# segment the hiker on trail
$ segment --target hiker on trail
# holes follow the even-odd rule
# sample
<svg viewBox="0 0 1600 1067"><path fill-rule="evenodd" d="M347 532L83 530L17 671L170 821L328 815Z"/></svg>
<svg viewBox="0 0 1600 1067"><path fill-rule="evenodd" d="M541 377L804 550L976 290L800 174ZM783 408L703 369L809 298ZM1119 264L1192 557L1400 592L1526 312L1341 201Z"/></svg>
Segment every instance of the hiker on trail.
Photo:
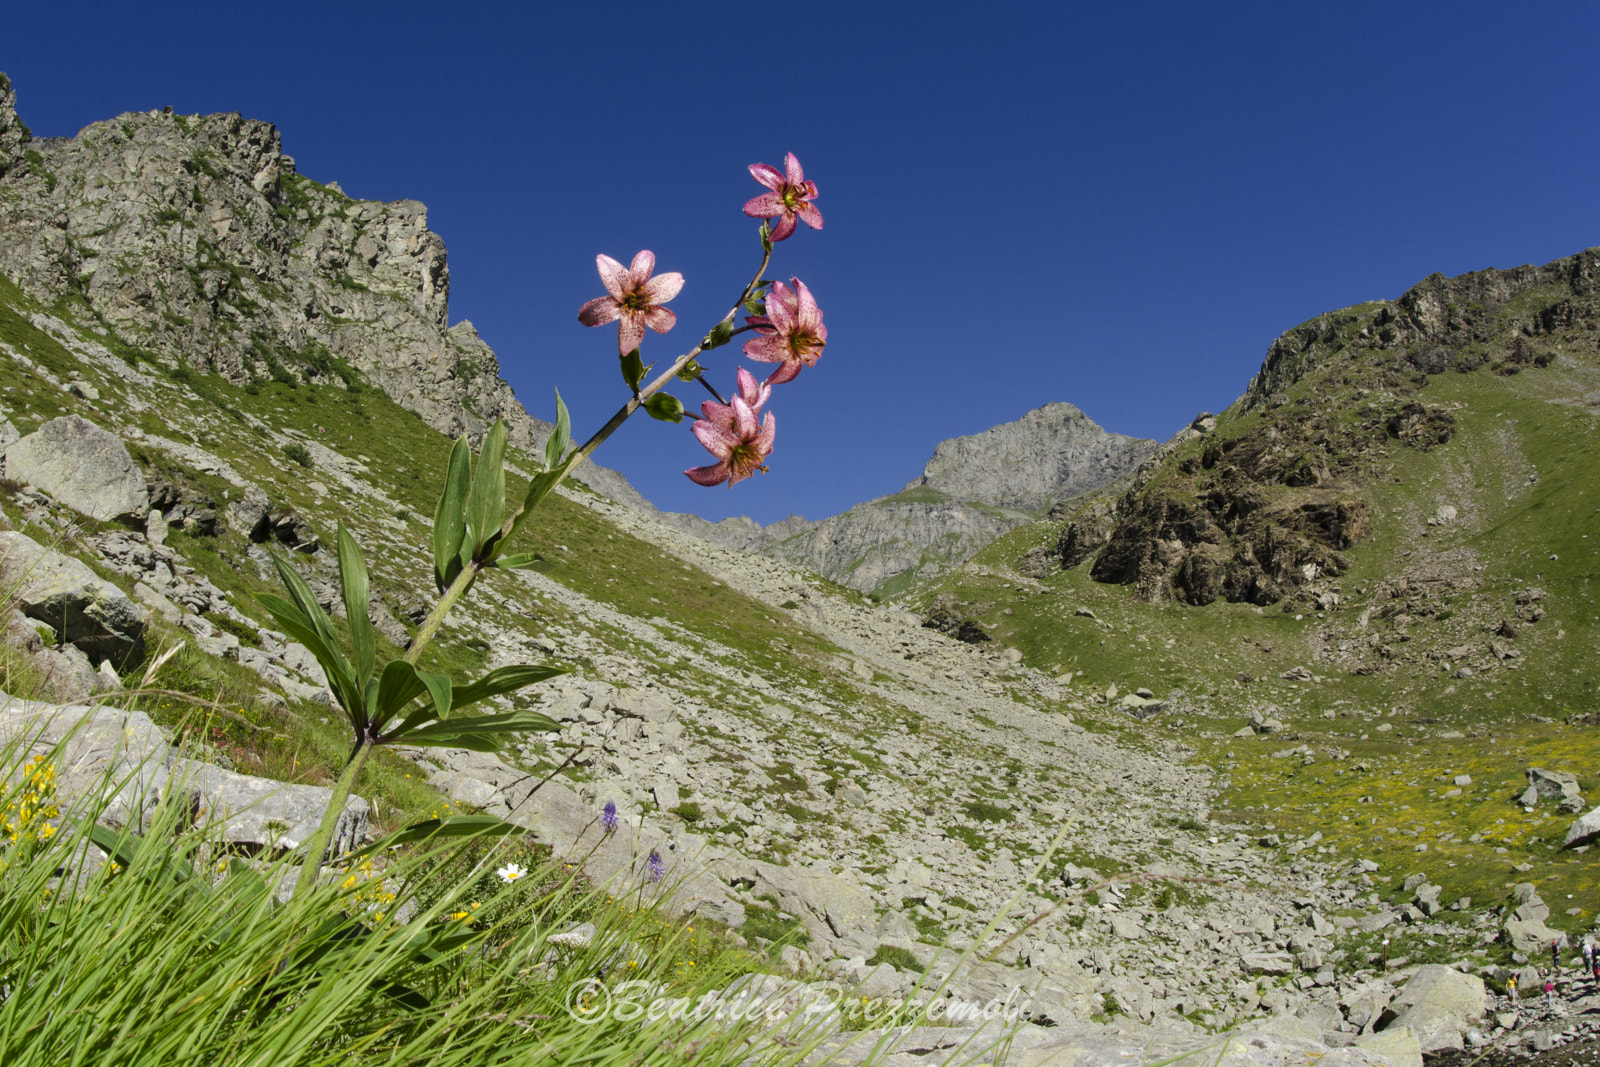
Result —
<svg viewBox="0 0 1600 1067"><path fill-rule="evenodd" d="M1554 984L1551 978L1547 977L1544 984L1544 989L1547 1000L1547 1014L1553 1014L1554 1006Z"/></svg>
<svg viewBox="0 0 1600 1067"><path fill-rule="evenodd" d="M1517 982L1517 977L1513 974L1508 977L1506 983L1507 993L1511 1002L1514 1011L1518 1009L1519 1005Z"/></svg>
<svg viewBox="0 0 1600 1067"><path fill-rule="evenodd" d="M1552 961L1552 966L1553 970L1559 970L1560 965L1559 960L1559 939L1552 939L1551 947Z"/></svg>
<svg viewBox="0 0 1600 1067"><path fill-rule="evenodd" d="M1581 946L1581 954L1585 972L1590 969L1592 962L1592 946L1586 938Z"/></svg>
<svg viewBox="0 0 1600 1067"><path fill-rule="evenodd" d="M1593 952L1591 965L1593 978L1596 984L1600 986L1600 951Z"/></svg>

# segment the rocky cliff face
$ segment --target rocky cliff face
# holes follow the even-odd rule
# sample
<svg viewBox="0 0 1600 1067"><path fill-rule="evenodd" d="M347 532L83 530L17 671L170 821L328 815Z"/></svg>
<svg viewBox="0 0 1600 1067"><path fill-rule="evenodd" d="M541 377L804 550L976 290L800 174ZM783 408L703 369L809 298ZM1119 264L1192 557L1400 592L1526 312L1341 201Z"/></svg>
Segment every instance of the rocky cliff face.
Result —
<svg viewBox="0 0 1600 1067"><path fill-rule="evenodd" d="M219 374L236 383L276 378L366 380L446 434L477 436L497 417L506 420L513 443L532 449L550 429L528 415L500 375L497 359L469 322L448 323L449 272L444 242L428 228L426 206L410 199L389 203L357 200L298 174L273 125L232 114L183 116L166 111L132 112L87 127L71 138L33 139L17 116L14 92L8 81L0 86L0 269L33 297L103 331L126 358ZM600 491L638 507L645 502L618 474L588 465L579 475Z"/></svg>
<svg viewBox="0 0 1600 1067"><path fill-rule="evenodd" d="M1069 569L1093 557L1090 575L1099 582L1132 585L1140 599L1203 605L1219 599L1262 605L1298 600L1322 609L1339 598L1334 581L1347 569L1345 555L1371 528L1373 485L1389 479L1397 451L1428 452L1452 440L1461 403L1435 400L1428 383L1444 373L1507 376L1550 366L1561 348L1591 350L1593 323L1600 319L1600 255L1591 250L1541 266L1476 272L1452 278L1432 274L1394 301L1375 302L1320 315L1276 338L1245 395L1220 420L1203 418L1174 438L1110 508L1103 501L1085 509L1062 529L1057 544L1060 563Z"/></svg>
<svg viewBox="0 0 1600 1067"><path fill-rule="evenodd" d="M712 524L688 515L673 517L680 527L725 546L762 553L804 567L864 592L893 593L959 564L999 536L1059 502L1108 484L1128 473L1156 451L1158 443L1107 432L1071 404L1057 402L975 435L941 441L921 475L896 494L872 500L822 522L795 517L764 527L742 518Z"/></svg>

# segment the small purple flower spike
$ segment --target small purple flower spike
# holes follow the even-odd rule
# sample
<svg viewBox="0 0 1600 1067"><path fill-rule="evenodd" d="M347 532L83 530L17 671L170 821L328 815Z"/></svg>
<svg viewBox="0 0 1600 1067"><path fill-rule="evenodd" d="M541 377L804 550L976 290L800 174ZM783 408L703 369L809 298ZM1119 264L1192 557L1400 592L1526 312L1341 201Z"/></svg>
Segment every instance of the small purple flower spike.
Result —
<svg viewBox="0 0 1600 1067"><path fill-rule="evenodd" d="M618 814L616 805L614 801L608 800L604 806L601 820L604 831L609 834L614 832L618 825Z"/></svg>
<svg viewBox="0 0 1600 1067"><path fill-rule="evenodd" d="M659 882L663 877L665 870L664 862L658 851L652 850L648 859L647 872L649 879L652 883Z"/></svg>

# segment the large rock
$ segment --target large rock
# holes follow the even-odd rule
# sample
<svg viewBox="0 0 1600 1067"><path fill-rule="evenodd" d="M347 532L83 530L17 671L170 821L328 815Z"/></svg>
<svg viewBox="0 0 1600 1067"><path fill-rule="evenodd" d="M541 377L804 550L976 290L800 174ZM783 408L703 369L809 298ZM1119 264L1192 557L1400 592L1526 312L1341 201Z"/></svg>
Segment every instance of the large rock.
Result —
<svg viewBox="0 0 1600 1067"><path fill-rule="evenodd" d="M78 415L55 418L5 449L5 477L33 486L80 513L97 520L142 517L148 509L148 489L142 472L134 463L121 439Z"/></svg>
<svg viewBox="0 0 1600 1067"><path fill-rule="evenodd" d="M65 706L23 701L0 694L0 750L17 766L37 753L54 753L57 797L64 812L80 799L91 804L109 782L116 786L98 819L108 825L142 831L156 806L176 793L185 796L198 825L209 828L227 843L254 849L288 849L301 844L317 828L333 795L329 788L284 783L236 773L196 761L176 758L161 732L144 713L109 707ZM362 798L351 796L336 826L333 848L336 855L361 843L367 834L369 806ZM0 765L0 779L10 774L14 767Z"/></svg>
<svg viewBox="0 0 1600 1067"><path fill-rule="evenodd" d="M871 955L877 950L876 915L871 895L862 887L824 870L795 866L781 866L753 859L732 858L715 865L715 873L728 882L746 887L755 895L772 894L780 908L801 918L810 934L814 947L827 947L837 956Z"/></svg>
<svg viewBox="0 0 1600 1067"><path fill-rule="evenodd" d="M80 561L45 548L22 533L0 531L0 586L9 590L23 614L55 629L57 639L76 646L97 663L108 660L118 667L138 662L144 656L144 635L150 616L149 610L130 599L114 585L102 579Z"/></svg>
<svg viewBox="0 0 1600 1067"><path fill-rule="evenodd" d="M1576 813L1583 809L1583 801L1581 791L1576 776L1567 772L1551 771L1540 768L1526 768L1528 787L1518 801L1526 806L1532 806L1546 799L1559 800L1562 810Z"/></svg>
<svg viewBox="0 0 1600 1067"><path fill-rule="evenodd" d="M1385 1028L1406 1027L1415 1033L1420 1050L1425 1053L1464 1048L1463 1035L1487 1010L1487 997L1483 980L1438 963L1422 966L1408 981L1390 1007L1397 1014Z"/></svg>
<svg viewBox="0 0 1600 1067"><path fill-rule="evenodd" d="M1572 848L1590 844L1600 839L1600 807L1596 807L1572 823L1569 828L1563 843L1563 848Z"/></svg>

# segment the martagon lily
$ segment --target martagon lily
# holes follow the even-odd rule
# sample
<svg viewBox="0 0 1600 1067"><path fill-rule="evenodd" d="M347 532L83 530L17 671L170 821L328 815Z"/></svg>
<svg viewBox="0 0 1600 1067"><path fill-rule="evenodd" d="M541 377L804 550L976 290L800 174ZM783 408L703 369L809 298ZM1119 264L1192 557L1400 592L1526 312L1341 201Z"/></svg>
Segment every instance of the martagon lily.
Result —
<svg viewBox="0 0 1600 1067"><path fill-rule="evenodd" d="M747 216L767 219L782 216L769 235L772 242L783 241L797 229L797 219L802 219L813 229L823 229L823 219L819 211L810 201L818 195L815 183L805 179L800 163L793 153L787 153L784 173L762 162L748 167L752 176L771 191L748 200L743 209Z"/></svg>
<svg viewBox="0 0 1600 1067"><path fill-rule="evenodd" d="M743 353L754 361L781 364L766 380L769 385L783 384L794 379L803 367L814 366L826 343L827 329L822 320L822 313L810 291L798 278L792 278L793 288L775 281L765 303L766 314L748 316L746 321L759 335L744 343Z"/></svg>
<svg viewBox="0 0 1600 1067"><path fill-rule="evenodd" d="M740 367L737 372L738 396L758 416L762 407L770 397L772 389L770 385L760 384L748 370ZM701 407L703 419L730 431L736 430L737 417L732 405L706 400Z"/></svg>
<svg viewBox="0 0 1600 1067"><path fill-rule="evenodd" d="M695 421L692 431L703 446L719 460L715 464L689 469L684 472L692 481L704 486L715 486L726 482L731 486L765 469L764 461L772 450L775 431L775 415L766 412L758 424L757 411L741 396L734 396L727 408L732 412L732 425L725 426L709 417Z"/></svg>
<svg viewBox="0 0 1600 1067"><path fill-rule="evenodd" d="M676 324L676 313L659 306L676 297L685 283L681 272L670 272L651 278L655 265L654 252L643 250L636 254L630 267L624 268L620 262L603 254L596 256L597 268L608 295L588 301L580 309L578 317L582 324L592 327L619 320L619 354L626 355L639 346L644 337L646 327L664 334Z"/></svg>

